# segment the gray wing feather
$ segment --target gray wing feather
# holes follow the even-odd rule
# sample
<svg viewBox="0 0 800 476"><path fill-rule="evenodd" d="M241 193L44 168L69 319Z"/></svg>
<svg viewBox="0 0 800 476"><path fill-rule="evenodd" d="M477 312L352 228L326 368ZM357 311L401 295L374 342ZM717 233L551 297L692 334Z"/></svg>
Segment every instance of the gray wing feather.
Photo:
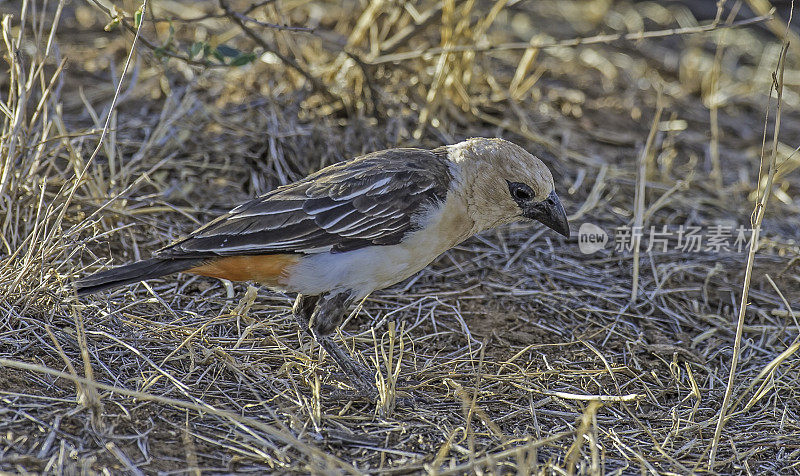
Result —
<svg viewBox="0 0 800 476"><path fill-rule="evenodd" d="M235 254L300 253L323 249L342 252L373 245L389 245L399 243L405 235L418 228L415 218L428 207L444 201L452 179L445 151L441 149L431 151L419 149L391 149L370 154L325 168L300 181L282 187L241 205L159 252L163 256L223 256Z"/></svg>

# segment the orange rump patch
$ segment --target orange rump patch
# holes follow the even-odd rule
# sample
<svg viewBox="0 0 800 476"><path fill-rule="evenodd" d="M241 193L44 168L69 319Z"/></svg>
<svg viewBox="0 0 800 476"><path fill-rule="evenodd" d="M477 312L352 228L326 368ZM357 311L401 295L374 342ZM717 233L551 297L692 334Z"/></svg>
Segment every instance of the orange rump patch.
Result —
<svg viewBox="0 0 800 476"><path fill-rule="evenodd" d="M284 271L287 267L297 263L300 259L298 255L288 254L268 254L264 255L247 255L224 257L184 271L188 273L236 281L254 281L266 284L279 284L285 278Z"/></svg>

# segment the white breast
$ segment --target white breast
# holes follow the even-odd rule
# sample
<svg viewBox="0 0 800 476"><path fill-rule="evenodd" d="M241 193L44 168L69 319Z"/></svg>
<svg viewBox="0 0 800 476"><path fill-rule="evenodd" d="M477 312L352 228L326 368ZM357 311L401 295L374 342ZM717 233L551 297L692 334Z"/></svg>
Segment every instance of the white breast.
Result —
<svg viewBox="0 0 800 476"><path fill-rule="evenodd" d="M286 269L286 291L314 295L334 290L353 290L356 299L361 299L373 291L389 286L405 279L424 268L442 253L470 236L473 228L473 221L468 218L465 203L451 192L442 206L431 210L427 216L421 219L421 229L406 236L401 244L386 246L372 246L351 251L338 253L324 252L305 256L298 263Z"/></svg>

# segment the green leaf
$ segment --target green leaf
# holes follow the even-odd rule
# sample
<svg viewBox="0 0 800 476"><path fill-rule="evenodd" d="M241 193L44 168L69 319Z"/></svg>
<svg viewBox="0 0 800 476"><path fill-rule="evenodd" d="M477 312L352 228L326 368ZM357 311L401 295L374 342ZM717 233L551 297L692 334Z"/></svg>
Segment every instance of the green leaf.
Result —
<svg viewBox="0 0 800 476"><path fill-rule="evenodd" d="M110 12L112 18L109 23L104 26L104 31L110 31L115 29L119 27L125 17L125 11L119 10L113 5Z"/></svg>
<svg viewBox="0 0 800 476"><path fill-rule="evenodd" d="M252 62L256 59L256 53L245 53L241 54L232 60L230 63L231 66L242 66L248 64Z"/></svg>
<svg viewBox="0 0 800 476"><path fill-rule="evenodd" d="M242 53L238 49L225 45L218 45L216 49L218 53L224 57L234 58L239 57Z"/></svg>
<svg viewBox="0 0 800 476"><path fill-rule="evenodd" d="M113 30L119 27L120 23L120 19L118 18L113 18L109 23L104 26L104 30L108 32Z"/></svg>
<svg viewBox="0 0 800 476"><path fill-rule="evenodd" d="M204 43L202 42L196 42L191 45L191 46L189 50L189 57L190 59L194 59L200 52L204 50Z"/></svg>
<svg viewBox="0 0 800 476"><path fill-rule="evenodd" d="M143 18L143 5L138 9L137 9L134 15L134 27L137 28L140 26Z"/></svg>

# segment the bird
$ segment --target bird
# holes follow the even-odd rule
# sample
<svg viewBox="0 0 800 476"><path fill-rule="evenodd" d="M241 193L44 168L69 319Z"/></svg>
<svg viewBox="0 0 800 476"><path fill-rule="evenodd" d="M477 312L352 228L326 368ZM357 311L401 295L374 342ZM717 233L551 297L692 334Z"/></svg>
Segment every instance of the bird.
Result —
<svg viewBox="0 0 800 476"><path fill-rule="evenodd" d="M274 291L298 294L291 311L299 327L310 334L334 360L359 394L376 397L375 375L349 356L332 338L351 304L360 302L372 292L393 285L419 272L444 252L477 233L516 221L536 221L568 238L570 233L567 215L556 193L552 173L542 160L512 142L498 138L474 138L432 149L394 148L370 153L328 166L296 182L284 185L238 206L156 252L151 258L102 271L79 279L75 287L79 296L180 272L234 281L254 281Z"/></svg>

